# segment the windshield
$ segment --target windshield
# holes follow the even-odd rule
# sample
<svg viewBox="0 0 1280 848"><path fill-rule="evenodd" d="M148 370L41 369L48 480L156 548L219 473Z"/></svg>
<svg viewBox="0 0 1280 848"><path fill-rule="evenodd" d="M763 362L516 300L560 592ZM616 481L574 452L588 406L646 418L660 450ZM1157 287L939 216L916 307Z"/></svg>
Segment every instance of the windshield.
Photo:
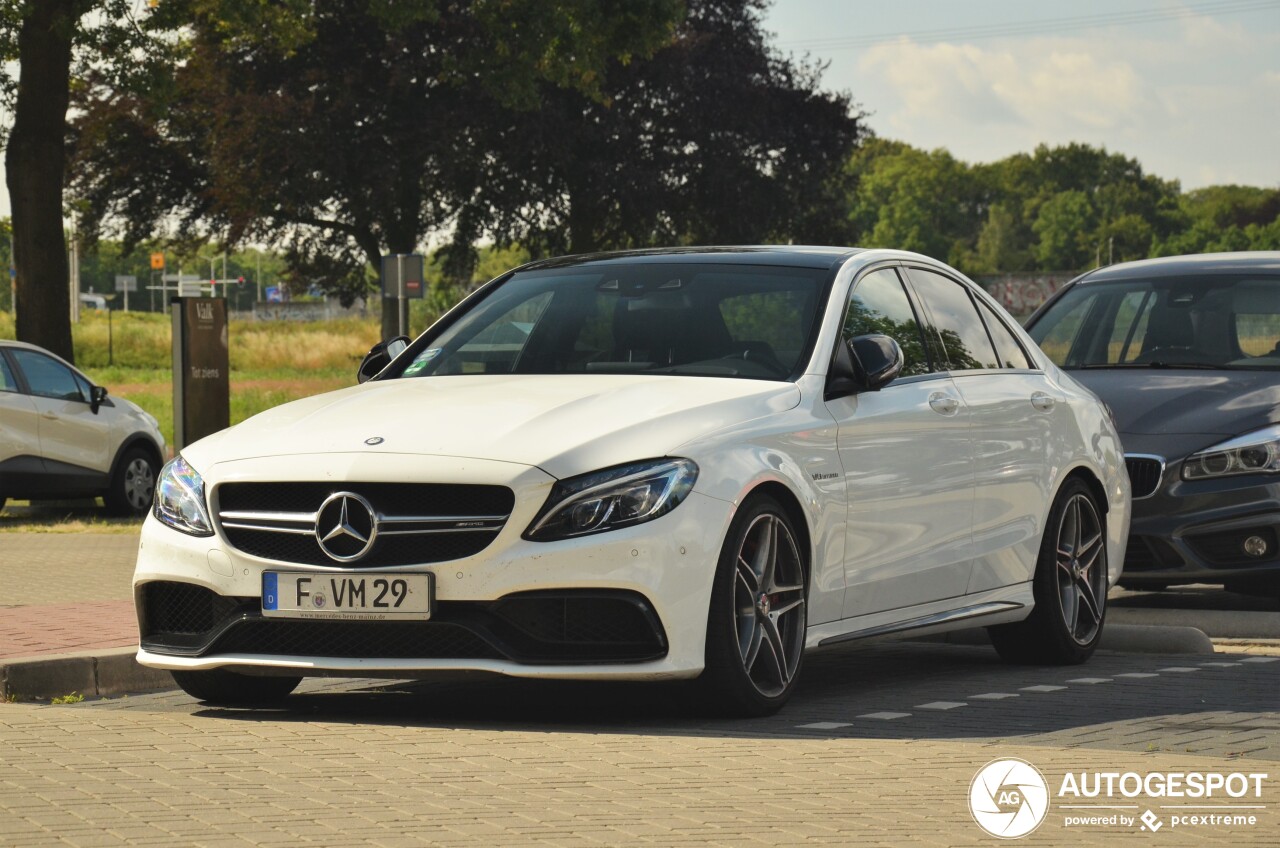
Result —
<svg viewBox="0 0 1280 848"><path fill-rule="evenodd" d="M583 266L517 273L435 337L417 341L399 377L417 377L471 374L671 374L775 380L789 379L811 347L821 295L830 272L822 269L689 263Z"/></svg>
<svg viewBox="0 0 1280 848"><path fill-rule="evenodd" d="M1237 276L1233 277L1138 279L1076 286L1055 302L1027 331L1053 361L1064 368L1149 368L1280 369L1280 277Z"/></svg>

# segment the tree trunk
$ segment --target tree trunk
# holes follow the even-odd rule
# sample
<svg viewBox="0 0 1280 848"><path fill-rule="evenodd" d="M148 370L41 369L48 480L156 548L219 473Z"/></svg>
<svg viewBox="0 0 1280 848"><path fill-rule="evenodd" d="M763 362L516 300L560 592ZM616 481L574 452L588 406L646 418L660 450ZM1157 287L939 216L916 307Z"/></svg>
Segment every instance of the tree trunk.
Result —
<svg viewBox="0 0 1280 848"><path fill-rule="evenodd" d="M16 338L42 346L71 362L74 355L71 335L67 248L62 219L62 195L65 167L65 140L73 34L80 4L75 0L30 0L18 38L20 74L13 126L6 153L6 177L11 200L16 280Z"/></svg>

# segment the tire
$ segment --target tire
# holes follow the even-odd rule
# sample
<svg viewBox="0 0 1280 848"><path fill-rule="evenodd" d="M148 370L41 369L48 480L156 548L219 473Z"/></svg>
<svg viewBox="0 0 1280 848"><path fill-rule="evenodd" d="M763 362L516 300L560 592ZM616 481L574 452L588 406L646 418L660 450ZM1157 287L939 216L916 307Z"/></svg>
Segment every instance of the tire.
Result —
<svg viewBox="0 0 1280 848"><path fill-rule="evenodd" d="M117 516L144 516L151 506L158 468L150 455L141 448L131 448L122 457L112 478L104 499L108 513Z"/></svg>
<svg viewBox="0 0 1280 848"><path fill-rule="evenodd" d="M215 705L261 705L281 701L291 693L301 681L301 677L252 676L219 669L200 671L172 671L172 676L182 690L198 700Z"/></svg>
<svg viewBox="0 0 1280 848"><path fill-rule="evenodd" d="M807 620L808 564L791 521L783 507L771 497L759 496L747 500L732 522L717 565L708 617L704 671L698 680L702 703L716 714L753 717L775 714L788 700L800 676Z"/></svg>
<svg viewBox="0 0 1280 848"><path fill-rule="evenodd" d="M991 640L1002 659L1014 663L1050 665L1071 665L1085 662L1095 651L1102 635L1106 614L1106 594L1109 587L1105 519L1089 487L1081 479L1073 478L1064 484L1050 510L1033 580L1034 608L1029 617L1021 622L988 627Z"/></svg>

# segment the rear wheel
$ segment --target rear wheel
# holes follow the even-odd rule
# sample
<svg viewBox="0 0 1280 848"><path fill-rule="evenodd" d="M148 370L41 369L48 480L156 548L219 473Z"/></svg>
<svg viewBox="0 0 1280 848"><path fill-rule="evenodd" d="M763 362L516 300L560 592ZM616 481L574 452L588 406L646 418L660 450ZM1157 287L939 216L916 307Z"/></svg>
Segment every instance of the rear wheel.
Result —
<svg viewBox="0 0 1280 848"><path fill-rule="evenodd" d="M795 688L802 662L806 627L807 565L790 518L775 499L760 495L747 502L732 522L717 568L708 619L705 671L700 679L703 697L717 712L749 716L770 715L782 707Z"/></svg>
<svg viewBox="0 0 1280 848"><path fill-rule="evenodd" d="M182 690L198 700L215 705L261 705L280 701L290 694L301 681L301 677L252 676L219 669L195 671L172 671L172 676Z"/></svg>
<svg viewBox="0 0 1280 848"><path fill-rule="evenodd" d="M1082 480L1073 477L1061 489L1050 512L1033 582L1035 606L1030 616L1022 622L989 627L991 641L1002 658L1010 662L1064 665L1082 663L1090 657L1100 641L1105 619L1106 594L1109 587L1104 520L1090 489Z"/></svg>
<svg viewBox="0 0 1280 848"><path fill-rule="evenodd" d="M144 515L151 505L156 480L157 468L154 461L147 452L139 448L131 448L121 459L104 499L108 512L114 515Z"/></svg>

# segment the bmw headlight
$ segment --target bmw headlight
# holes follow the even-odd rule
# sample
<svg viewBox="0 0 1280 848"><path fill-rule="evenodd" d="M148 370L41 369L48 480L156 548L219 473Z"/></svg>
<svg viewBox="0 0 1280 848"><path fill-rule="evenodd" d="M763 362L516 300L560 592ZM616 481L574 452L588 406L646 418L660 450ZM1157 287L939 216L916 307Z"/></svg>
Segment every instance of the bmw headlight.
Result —
<svg viewBox="0 0 1280 848"><path fill-rule="evenodd" d="M197 472L179 455L165 465L161 472L155 488L153 513L158 520L175 529L194 536L209 536L214 533L206 506L203 480Z"/></svg>
<svg viewBox="0 0 1280 848"><path fill-rule="evenodd" d="M1258 431L1234 438L1192 455L1183 462L1182 477L1186 481L1249 474L1280 472L1280 425L1274 425Z"/></svg>
<svg viewBox="0 0 1280 848"><path fill-rule="evenodd" d="M609 531L653 520L673 510L687 497L697 478L698 466L689 459L660 459L628 464L560 481L554 487L546 505L525 532L524 538L534 541L548 541Z"/></svg>

